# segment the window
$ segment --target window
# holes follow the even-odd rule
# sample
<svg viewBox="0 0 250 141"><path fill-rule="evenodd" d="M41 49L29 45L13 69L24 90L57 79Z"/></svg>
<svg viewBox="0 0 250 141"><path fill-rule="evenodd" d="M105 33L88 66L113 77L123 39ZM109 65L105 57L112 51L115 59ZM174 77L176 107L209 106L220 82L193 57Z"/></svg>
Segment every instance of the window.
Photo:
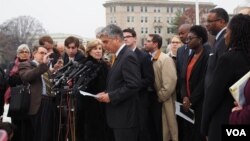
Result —
<svg viewBox="0 0 250 141"><path fill-rule="evenodd" d="M141 12L147 12L147 6L143 7L142 5L141 7Z"/></svg>
<svg viewBox="0 0 250 141"><path fill-rule="evenodd" d="M146 35L148 32L148 28L146 26L145 31Z"/></svg>
<svg viewBox="0 0 250 141"><path fill-rule="evenodd" d="M134 6L127 6L127 12L134 12Z"/></svg>
<svg viewBox="0 0 250 141"><path fill-rule="evenodd" d="M173 33L173 28L167 28L167 33Z"/></svg>
<svg viewBox="0 0 250 141"><path fill-rule="evenodd" d="M142 26L141 28L141 32L143 35L144 32L144 28Z"/></svg>
<svg viewBox="0 0 250 141"><path fill-rule="evenodd" d="M161 17L158 17L158 23L162 22L161 21Z"/></svg>
<svg viewBox="0 0 250 141"><path fill-rule="evenodd" d="M155 27L154 29L154 33L157 34L161 34L161 28L159 27Z"/></svg>
<svg viewBox="0 0 250 141"><path fill-rule="evenodd" d="M127 21L129 24L130 21L130 17L128 15L127 17Z"/></svg>
<svg viewBox="0 0 250 141"><path fill-rule="evenodd" d="M167 23L170 23L170 17L167 17Z"/></svg>
<svg viewBox="0 0 250 141"><path fill-rule="evenodd" d="M132 15L131 20L131 22L134 22L134 17Z"/></svg>
<svg viewBox="0 0 250 141"><path fill-rule="evenodd" d="M145 22L146 24L148 22L148 18L146 17L141 16L141 23Z"/></svg>
<svg viewBox="0 0 250 141"><path fill-rule="evenodd" d="M141 46L144 46L144 41L145 41L143 37L141 40Z"/></svg>
<svg viewBox="0 0 250 141"><path fill-rule="evenodd" d="M157 17L154 17L154 21L156 24L157 18Z"/></svg>

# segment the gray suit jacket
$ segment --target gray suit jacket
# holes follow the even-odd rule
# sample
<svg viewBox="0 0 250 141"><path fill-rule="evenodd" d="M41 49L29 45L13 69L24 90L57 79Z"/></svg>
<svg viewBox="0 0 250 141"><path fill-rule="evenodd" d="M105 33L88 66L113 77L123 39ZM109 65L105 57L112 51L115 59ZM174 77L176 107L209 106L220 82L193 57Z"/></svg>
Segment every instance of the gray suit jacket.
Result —
<svg viewBox="0 0 250 141"><path fill-rule="evenodd" d="M40 106L42 95L42 82L41 75L47 71L48 71L49 68L48 67L46 64L41 64L37 66L36 65L34 62L21 62L19 66L19 74L23 82L29 83L30 84L31 96L31 101L30 106L29 115L35 115L38 111Z"/></svg>
<svg viewBox="0 0 250 141"><path fill-rule="evenodd" d="M129 128L137 126L137 101L136 101L138 94L140 79L141 78L140 73L138 60L136 56L133 51L132 51L127 47L125 46L120 52L110 71L108 75L107 82L107 91L109 95L111 102L108 104L106 106L107 121L109 126L112 128Z"/></svg>

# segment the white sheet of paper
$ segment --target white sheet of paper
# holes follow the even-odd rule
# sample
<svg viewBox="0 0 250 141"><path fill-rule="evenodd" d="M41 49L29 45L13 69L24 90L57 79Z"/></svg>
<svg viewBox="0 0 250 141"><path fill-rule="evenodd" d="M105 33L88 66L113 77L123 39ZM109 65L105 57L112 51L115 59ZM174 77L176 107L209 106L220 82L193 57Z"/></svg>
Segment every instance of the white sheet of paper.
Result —
<svg viewBox="0 0 250 141"><path fill-rule="evenodd" d="M193 124L194 124L195 119L192 119L187 116L180 111L180 110L182 103L178 102L175 102L176 108L176 115L177 115L188 121ZM191 112L194 113L193 109L190 109Z"/></svg>
<svg viewBox="0 0 250 141"><path fill-rule="evenodd" d="M244 90L247 83L250 78L250 71L242 77L235 83L229 88L230 91L233 97L237 103L241 106L243 106L245 102Z"/></svg>
<svg viewBox="0 0 250 141"><path fill-rule="evenodd" d="M84 96L88 96L96 98L100 97L98 96L87 92L81 91L80 90L80 94L82 94Z"/></svg>

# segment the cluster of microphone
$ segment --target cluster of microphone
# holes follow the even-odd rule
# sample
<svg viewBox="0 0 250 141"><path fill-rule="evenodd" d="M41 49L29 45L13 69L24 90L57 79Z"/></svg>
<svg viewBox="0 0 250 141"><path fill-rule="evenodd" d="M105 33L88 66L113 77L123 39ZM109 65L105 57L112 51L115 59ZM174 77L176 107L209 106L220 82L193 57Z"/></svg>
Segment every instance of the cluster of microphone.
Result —
<svg viewBox="0 0 250 141"><path fill-rule="evenodd" d="M84 63L79 63L74 61L70 61L60 69L57 71L56 75L53 80L54 84L55 85L51 88L56 88L61 87L67 85L67 82L71 81L74 85L75 84L81 85L85 83L83 81L82 84L78 84L80 83L77 81L81 80L88 81L88 79L91 79L93 72L97 69L98 65L93 63L92 61L88 61ZM79 87L83 87L81 86L77 86L77 88ZM76 88L75 85L74 88Z"/></svg>

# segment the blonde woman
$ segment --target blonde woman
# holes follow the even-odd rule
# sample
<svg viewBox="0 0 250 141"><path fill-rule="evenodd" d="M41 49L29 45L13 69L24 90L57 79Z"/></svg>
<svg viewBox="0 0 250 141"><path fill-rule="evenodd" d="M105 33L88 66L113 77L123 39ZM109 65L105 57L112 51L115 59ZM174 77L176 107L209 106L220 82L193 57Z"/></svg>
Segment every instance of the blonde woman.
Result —
<svg viewBox="0 0 250 141"><path fill-rule="evenodd" d="M112 141L110 133L110 129L108 127L106 123L105 113L104 108L104 104L99 102L95 99L91 97L85 97L81 95L77 95L77 109L76 132L76 136L77 140L82 141L80 140L89 141ZM94 66L100 67L100 68L96 73L96 77L90 81L87 85L87 89L83 91L85 91L94 94L96 94L105 90L106 84L106 80L108 72L108 68L107 64L103 61L103 56L104 52L103 47L101 40L97 39L96 39L92 41L91 41L87 44L86 51L86 62L93 62L89 64L91 64ZM96 72L90 72L91 75Z"/></svg>
<svg viewBox="0 0 250 141"><path fill-rule="evenodd" d="M173 61L176 61L176 57L178 48L181 48L179 47L183 46L183 44L179 36L175 35L171 40L170 47L170 49L168 53L169 56L175 60Z"/></svg>

